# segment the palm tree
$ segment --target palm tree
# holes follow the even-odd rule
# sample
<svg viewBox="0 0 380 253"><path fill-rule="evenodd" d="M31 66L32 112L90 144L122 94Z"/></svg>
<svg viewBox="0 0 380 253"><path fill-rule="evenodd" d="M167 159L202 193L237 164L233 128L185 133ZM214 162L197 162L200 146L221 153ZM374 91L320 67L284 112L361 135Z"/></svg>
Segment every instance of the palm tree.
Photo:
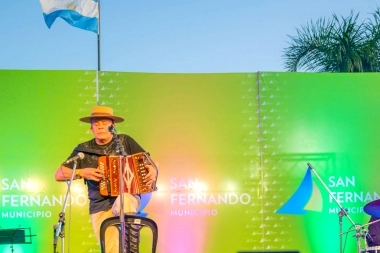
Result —
<svg viewBox="0 0 380 253"><path fill-rule="evenodd" d="M351 11L350 15L346 18L343 17L339 18L335 13L331 19L320 18L315 23L311 22L297 30L297 36L289 36L291 40L289 47L285 48L283 57L285 60L285 69L288 71L295 71L300 70L320 72L380 72L380 9L378 8L373 14L374 20L367 19L362 23L358 23L359 14L355 14Z"/></svg>

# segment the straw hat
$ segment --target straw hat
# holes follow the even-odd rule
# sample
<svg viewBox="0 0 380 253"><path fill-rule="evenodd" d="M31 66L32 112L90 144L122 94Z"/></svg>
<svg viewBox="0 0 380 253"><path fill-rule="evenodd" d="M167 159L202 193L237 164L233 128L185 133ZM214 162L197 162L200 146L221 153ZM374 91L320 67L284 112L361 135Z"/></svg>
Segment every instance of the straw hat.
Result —
<svg viewBox="0 0 380 253"><path fill-rule="evenodd" d="M112 119L114 123L124 122L124 118L117 116L113 115L113 109L109 107L103 106L96 106L92 108L91 115L89 116L80 118L79 120L83 122L90 123L92 118L107 118Z"/></svg>

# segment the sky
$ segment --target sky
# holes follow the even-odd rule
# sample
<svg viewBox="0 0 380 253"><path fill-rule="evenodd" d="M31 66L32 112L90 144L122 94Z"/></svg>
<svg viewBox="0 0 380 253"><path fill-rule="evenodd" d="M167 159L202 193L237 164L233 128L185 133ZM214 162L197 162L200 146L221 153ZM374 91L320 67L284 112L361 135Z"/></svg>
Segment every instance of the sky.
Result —
<svg viewBox="0 0 380 253"><path fill-rule="evenodd" d="M57 19L50 29L45 25L39 0L2 0L0 11L0 69L47 70L96 70L100 61L100 70L109 71L162 73L233 73L267 71L285 71L283 67L283 51L288 46L289 36L296 36L296 28L323 17L330 18L334 13L340 16L348 16L352 10L356 13L360 13L360 19L370 18L372 13L380 4L380 0L198 0L101 0L100 11L100 43L98 56L98 38L95 33L79 29L71 26L61 19Z"/></svg>

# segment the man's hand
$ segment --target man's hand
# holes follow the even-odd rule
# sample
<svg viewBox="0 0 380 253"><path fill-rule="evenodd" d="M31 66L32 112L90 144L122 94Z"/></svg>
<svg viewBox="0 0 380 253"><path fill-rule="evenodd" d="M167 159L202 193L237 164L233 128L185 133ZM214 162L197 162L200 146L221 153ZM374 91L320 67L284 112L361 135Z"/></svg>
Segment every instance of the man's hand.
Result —
<svg viewBox="0 0 380 253"><path fill-rule="evenodd" d="M148 172L144 179L145 179L146 184L148 185L152 185L154 181L155 181L157 177L157 173L158 173L156 169L153 165L149 164L150 165L145 165L145 167L148 171Z"/></svg>
<svg viewBox="0 0 380 253"><path fill-rule="evenodd" d="M104 178L104 171L97 168L84 168L79 170L79 173L81 177L86 179L88 180L97 181L97 182Z"/></svg>

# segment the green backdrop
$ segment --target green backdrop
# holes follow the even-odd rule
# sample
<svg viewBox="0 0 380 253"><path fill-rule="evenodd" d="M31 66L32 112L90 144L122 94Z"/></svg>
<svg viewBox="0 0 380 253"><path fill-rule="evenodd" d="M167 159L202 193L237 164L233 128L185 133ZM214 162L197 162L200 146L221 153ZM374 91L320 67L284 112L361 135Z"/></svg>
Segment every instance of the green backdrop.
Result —
<svg viewBox="0 0 380 253"><path fill-rule="evenodd" d="M130 134L150 153L160 166L158 189L152 196L144 210L159 225L159 238L158 253L187 253L297 250L303 253L339 252L339 207L330 196L329 190L349 212L349 217L342 217L342 228L344 232L351 229L352 223L365 224L370 218L362 209L366 203L378 198L376 176L379 146L378 127L379 89L379 75L373 74L274 73L170 74L100 72L98 89L95 71L18 71L2 70L0 74L1 113L3 121L0 149L1 154L0 173L1 229L30 228L33 235L31 244L14 244L14 252L46 252L53 249L53 226L57 223L67 188L67 184L54 182L54 171L65 160L77 144L93 137L88 126L77 119L89 114L91 107L97 104L112 106L116 114L124 116L126 121L117 125L118 132ZM70 202L65 211L65 249L74 252L99 252L99 246L93 236L89 215L86 189L82 181L75 181L72 186ZM314 194L318 188L322 198L315 203L321 211L306 211L302 214L287 214L277 212L297 191L308 169L307 162L313 165ZM357 242L352 232L343 235L345 252L355 252ZM0 252L10 252L10 244L1 244ZM60 250L63 239L57 244Z"/></svg>

